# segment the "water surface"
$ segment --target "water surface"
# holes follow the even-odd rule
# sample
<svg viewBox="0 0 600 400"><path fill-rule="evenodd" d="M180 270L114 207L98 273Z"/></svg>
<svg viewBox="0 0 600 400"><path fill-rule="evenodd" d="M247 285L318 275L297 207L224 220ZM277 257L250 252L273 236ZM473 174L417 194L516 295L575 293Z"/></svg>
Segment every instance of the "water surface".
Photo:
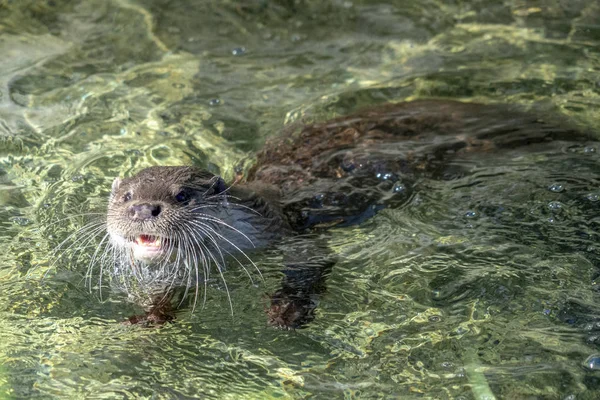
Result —
<svg viewBox="0 0 600 400"><path fill-rule="evenodd" d="M221 283L211 284L204 310L183 309L176 323L157 330L121 326L118 322L139 311L118 294L87 289L84 280L86 261L50 268L52 247L85 221L71 216L103 209L112 179L151 165L194 164L231 178L236 165L248 166L263 142L289 124L318 121L379 103L432 97L491 103L512 103L576 125L583 131L600 133L600 7L595 0L564 1L283 1L36 1L0 2L0 249L0 398L308 398L517 398L554 399L599 398L600 311L598 285L598 227L600 148L593 143L560 143L541 150L470 159L470 175L449 181L423 180L410 200L399 209L387 209L359 226L333 229L325 238L340 260L331 273L314 322L308 328L290 332L267 327L264 295L277 289L283 253L276 248L252 255L265 277L253 285L239 268L226 271L233 302L233 317Z"/></svg>

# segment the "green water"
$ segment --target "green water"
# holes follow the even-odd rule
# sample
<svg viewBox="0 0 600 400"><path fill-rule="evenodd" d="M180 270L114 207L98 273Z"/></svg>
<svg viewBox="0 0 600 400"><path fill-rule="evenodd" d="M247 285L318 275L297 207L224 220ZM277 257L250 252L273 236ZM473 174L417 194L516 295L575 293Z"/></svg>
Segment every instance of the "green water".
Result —
<svg viewBox="0 0 600 400"><path fill-rule="evenodd" d="M515 103L570 121L584 130L600 133L600 3L594 0L498 1L198 1L7 1L0 4L0 398L333 398L600 399L600 321L599 264L600 148L582 147L485 161L473 175L454 181L422 183L421 190L402 210L385 210L361 226L334 230L325 238L341 261L334 267L314 320L305 330L281 331L266 326L266 294L277 290L283 254L275 249L252 255L265 277L254 284L235 267L226 272L233 303L232 317L226 293L217 282L209 290L204 310L182 310L175 323L160 329L129 328L118 323L138 311L119 294L89 291L83 279L86 264L52 267L52 247L84 221L66 217L103 208L113 177L128 175L148 165L195 164L229 177L238 163L251 164L253 152L289 123L322 120L377 103L427 97L440 97L487 103Z"/></svg>

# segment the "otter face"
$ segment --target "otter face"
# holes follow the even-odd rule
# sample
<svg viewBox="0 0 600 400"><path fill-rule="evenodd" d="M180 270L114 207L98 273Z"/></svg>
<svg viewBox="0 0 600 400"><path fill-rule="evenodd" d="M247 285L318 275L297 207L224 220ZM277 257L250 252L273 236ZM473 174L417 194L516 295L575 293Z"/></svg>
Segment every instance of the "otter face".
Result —
<svg viewBox="0 0 600 400"><path fill-rule="evenodd" d="M221 195L227 188L222 179L210 173L188 167L151 167L140 171L137 175L122 180L118 178L113 182L107 216L107 229L114 248L127 251L134 260L142 261L146 264L163 263L175 258L184 259L190 255L181 253L201 246L202 238L208 236L218 236L216 227L221 222L212 217L215 209L219 209L226 200L225 195Z"/></svg>

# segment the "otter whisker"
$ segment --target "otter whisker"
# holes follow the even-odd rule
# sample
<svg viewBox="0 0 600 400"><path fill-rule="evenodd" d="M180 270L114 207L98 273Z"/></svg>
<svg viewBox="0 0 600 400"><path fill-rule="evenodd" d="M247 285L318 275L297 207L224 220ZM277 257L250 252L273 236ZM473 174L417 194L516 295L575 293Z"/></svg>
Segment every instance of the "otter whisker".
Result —
<svg viewBox="0 0 600 400"><path fill-rule="evenodd" d="M193 262L193 267L196 275L195 296L192 311L193 312L195 308L198 296L198 286L199 274L197 262L198 258L196 255L196 248L193 246L184 246L187 256L184 260L185 270L187 277L187 282L185 290L179 305L180 307L184 300L187 296L189 289L191 285L192 274L190 271L191 267L189 262ZM178 238L183 238L183 235L176 234ZM183 240L180 241L183 242Z"/></svg>
<svg viewBox="0 0 600 400"><path fill-rule="evenodd" d="M252 208L243 204L236 203L234 202L230 202L229 205L233 206L250 211L251 212L258 216L263 217L263 214L259 212L259 211ZM229 194L228 199L232 198L239 201L242 201L242 199L238 197L230 195Z"/></svg>
<svg viewBox="0 0 600 400"><path fill-rule="evenodd" d="M233 316L233 306L231 297L229 289L225 278L223 272L223 270L217 260L209 249L204 245L204 247L208 254L215 264L220 275L223 283L225 287L232 316Z"/></svg>
<svg viewBox="0 0 600 400"><path fill-rule="evenodd" d="M58 224L64 221L69 220L76 218L83 217L95 216L99 217L103 219L106 217L106 212L87 212L89 213L84 213L65 215L61 218L55 220L53 219L49 222L53 224Z"/></svg>
<svg viewBox="0 0 600 400"><path fill-rule="evenodd" d="M184 225L184 229L190 233L191 239L195 241L198 247L190 246L191 248L196 249L200 252L200 259L202 263L204 275L204 284L203 303L202 308L204 308L206 303L207 296L208 282L210 272L209 265L208 261L204 252L201 244L192 230L185 226ZM194 301L194 310L195 308L196 302L199 289L198 285L199 283L199 272L197 263L195 263L196 278L196 297Z"/></svg>
<svg viewBox="0 0 600 400"><path fill-rule="evenodd" d="M225 260L223 254L223 253L216 240L212 235L213 233L218 235L218 233L211 228L207 226L208 230L200 228L199 228L201 232L205 234L207 239L214 245L214 248L218 253L222 262L222 264L217 264L218 267L223 266L224 268L225 264Z"/></svg>
<svg viewBox="0 0 600 400"><path fill-rule="evenodd" d="M99 262L100 266L98 276L98 280L99 296L101 301L103 300L102 289L102 281L104 265L107 263L108 258L112 249L113 255L113 261L114 257L115 246L109 241L104 248L103 254ZM91 276L93 272L93 268L91 265L87 268Z"/></svg>
<svg viewBox="0 0 600 400"><path fill-rule="evenodd" d="M90 265L93 265L96 258L105 241L109 238L109 233L107 232L103 237L98 247L94 253L90 261ZM91 274L89 277L89 286L91 292ZM84 279L87 279L87 274L88 276L87 272L85 277L84 275Z"/></svg>
<svg viewBox="0 0 600 400"><path fill-rule="evenodd" d="M213 230L214 233L233 247L247 259L251 263L258 273L263 280L265 280L259 268L253 261L241 248L221 234ZM199 230L202 227L208 227L208 225L200 221L190 221L190 223L198 227ZM238 262L250 277L249 273L246 269L239 261Z"/></svg>
<svg viewBox="0 0 600 400"><path fill-rule="evenodd" d="M161 302L165 300L168 294L173 288L175 284L175 281L177 277L177 271L168 271L167 276L171 276L169 284L166 290L164 290L164 294L161 300ZM181 247L177 247L177 251L176 255L175 262L171 264L170 268L174 269L174 267L180 265L181 251ZM168 260L171 258L174 247L174 245L170 243L167 252L167 257L165 257L165 264L164 269L168 264ZM185 277L185 270L184 275Z"/></svg>
<svg viewBox="0 0 600 400"><path fill-rule="evenodd" d="M254 247L255 247L254 243L253 242L249 237L249 236L242 232L238 229L227 223L218 218L202 213L197 214L199 215L194 215L193 217L195 220L208 221L214 222L226 227L235 232L239 234L244 238Z"/></svg>
<svg viewBox="0 0 600 400"><path fill-rule="evenodd" d="M42 277L42 280L46 278L48 274L56 265L60 260L64 259L68 252L72 250L78 256L74 261L76 264L84 254L83 250L86 249L91 242L100 233L105 230L105 225L102 221L101 223L90 223L75 232L75 234L81 234L82 231L84 237L72 243L62 251L61 256L56 256L56 253L62 249L60 249L74 234L68 236L70 237L61 242L52 252L54 261L49 265L47 270Z"/></svg>
<svg viewBox="0 0 600 400"><path fill-rule="evenodd" d="M246 258L255 268L261 277L263 279L261 272L255 264L247 255L247 254L240 249L234 244L230 241L218 233L213 231L213 233L220 237L236 248L239 252L243 254ZM230 256L239 264L250 279L251 283L254 284L254 281L251 275L245 266L241 263L239 259L230 252L226 250L223 250ZM219 246L218 245L215 239L211 237L211 241L215 246ZM203 231L203 228L198 227L199 230Z"/></svg>
<svg viewBox="0 0 600 400"><path fill-rule="evenodd" d="M194 249L186 245L182 237L178 232L174 232L173 235L179 243L178 251L178 255L183 254L182 260L181 261L185 268L183 268L183 275L182 280L186 282L184 293L178 305L179 308L187 296L191 285L192 274L190 268L189 261L193 259L191 255ZM175 262L177 262L178 258Z"/></svg>
<svg viewBox="0 0 600 400"><path fill-rule="evenodd" d="M62 248L65 244L69 243L73 238L85 233L91 231L95 230L97 228L101 228L105 226L105 221L91 221L91 222L78 229L74 232L69 235L54 248L50 255L51 258L55 258L58 252L61 251L65 252L78 243L77 241L73 242L66 248Z"/></svg>
<svg viewBox="0 0 600 400"><path fill-rule="evenodd" d="M255 284L251 276L241 262L230 252L224 249L222 250L219 246L216 239L212 235L214 234L224 239L229 242L232 246L236 246L217 232L211 228L204 224L202 224L206 227L211 230L210 231L198 226L197 227L200 231L204 233L210 241L215 247L219 253L223 262L223 266L225 265L225 261L222 252L223 251L229 256L235 259L242 268L243 268L253 284Z"/></svg>

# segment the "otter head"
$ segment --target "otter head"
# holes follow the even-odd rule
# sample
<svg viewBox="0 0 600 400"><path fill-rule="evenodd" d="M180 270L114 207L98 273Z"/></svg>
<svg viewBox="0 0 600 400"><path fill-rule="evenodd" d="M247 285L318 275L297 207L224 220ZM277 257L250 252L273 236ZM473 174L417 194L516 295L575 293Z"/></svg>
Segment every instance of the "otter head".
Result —
<svg viewBox="0 0 600 400"><path fill-rule="evenodd" d="M148 264L168 262L172 258L186 259L193 248L201 248L204 238L218 236L215 226L222 222L215 217L215 212L226 200L225 191L227 187L221 178L205 171L189 167L151 167L143 170L133 177L114 180L110 197L107 216L107 229L114 247L129 254L131 258Z"/></svg>

